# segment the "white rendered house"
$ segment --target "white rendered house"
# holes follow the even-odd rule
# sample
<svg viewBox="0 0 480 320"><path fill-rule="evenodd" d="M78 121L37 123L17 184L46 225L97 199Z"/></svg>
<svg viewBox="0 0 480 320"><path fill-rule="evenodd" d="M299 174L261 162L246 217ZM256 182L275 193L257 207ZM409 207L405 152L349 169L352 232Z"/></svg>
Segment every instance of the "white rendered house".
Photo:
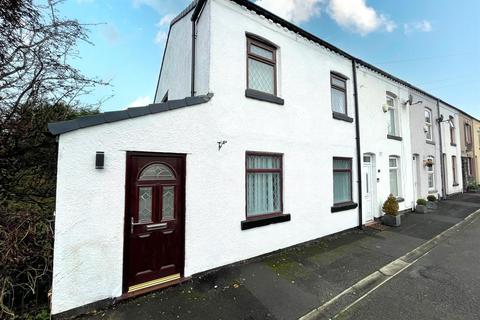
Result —
<svg viewBox="0 0 480 320"><path fill-rule="evenodd" d="M412 209L413 205L412 172L409 111L410 106L408 87L382 75L368 67L359 66L357 73L359 89L361 148L363 154L362 163L363 172L362 179L364 184L363 193L363 213L364 223L382 215L382 205L391 193L397 198L401 211Z"/></svg>
<svg viewBox="0 0 480 320"><path fill-rule="evenodd" d="M381 205L391 191L402 200L401 210L412 209L413 199L408 84L358 59L248 1L242 0L198 0L172 21L153 105L106 113L50 125L50 131L59 136L52 314L58 314L93 303L110 301L177 283L195 274L362 225L381 215Z"/></svg>

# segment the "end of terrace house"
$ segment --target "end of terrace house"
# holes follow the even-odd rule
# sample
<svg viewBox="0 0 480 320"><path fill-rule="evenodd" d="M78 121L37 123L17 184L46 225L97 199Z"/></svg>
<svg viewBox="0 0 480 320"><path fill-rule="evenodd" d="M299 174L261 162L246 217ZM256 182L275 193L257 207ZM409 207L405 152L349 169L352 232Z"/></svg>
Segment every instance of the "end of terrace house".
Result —
<svg viewBox="0 0 480 320"><path fill-rule="evenodd" d="M462 192L464 184L477 174L475 139L471 131L480 122L458 108L349 54L248 1L234 0L196 0L171 22L154 103L143 107L105 113L49 125L50 131L59 137L52 314L60 314L93 303L109 302L180 282L192 275L365 224L382 215L382 203L391 192L396 196L403 210L412 210L416 199L432 194L441 197Z"/></svg>

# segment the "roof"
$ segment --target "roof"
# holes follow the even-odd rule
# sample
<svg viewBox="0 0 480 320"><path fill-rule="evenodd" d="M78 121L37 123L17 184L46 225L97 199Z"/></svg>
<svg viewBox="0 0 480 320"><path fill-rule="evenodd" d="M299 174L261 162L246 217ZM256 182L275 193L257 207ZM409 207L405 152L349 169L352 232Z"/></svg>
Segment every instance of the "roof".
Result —
<svg viewBox="0 0 480 320"><path fill-rule="evenodd" d="M468 117L472 118L478 121L480 121L466 112L419 88L369 63L357 58L343 50L321 39L309 32L285 20L265 9L248 0L230 0L272 21L293 32L294 32L307 39L317 43L324 47L357 63L394 81L412 89L424 95L440 102L462 113ZM198 4L201 6L207 1L205 0L198 0Z"/></svg>
<svg viewBox="0 0 480 320"><path fill-rule="evenodd" d="M143 107L130 108L126 110L101 113L96 115L80 117L73 120L53 123L48 124L49 131L53 134L56 135L72 131L105 123L109 123L137 117L166 111L207 102L213 97L212 93L205 95L185 98L178 100L173 100L163 103L153 104ZM309 32L291 23L248 0L228 0L238 4L270 20L295 33L355 62L356 63L409 88L417 92L435 100L459 112L468 117L480 122L480 120L462 110L423 90L369 63L364 61L333 45L321 39ZM186 8L171 21L170 28L177 22L182 19L195 9L192 15L192 20L196 18L208 0L193 0L187 8ZM168 39L166 44L165 51L168 44Z"/></svg>
<svg viewBox="0 0 480 320"><path fill-rule="evenodd" d="M123 120L130 119L150 114L155 114L163 112L206 103L213 97L213 93L208 93L210 94L169 101L162 103L152 104L142 107L135 107L120 111L116 111L101 113L95 115L80 117L73 120L51 123L48 124L48 128L51 133L55 135L61 134L79 129L98 125L107 123L111 123Z"/></svg>

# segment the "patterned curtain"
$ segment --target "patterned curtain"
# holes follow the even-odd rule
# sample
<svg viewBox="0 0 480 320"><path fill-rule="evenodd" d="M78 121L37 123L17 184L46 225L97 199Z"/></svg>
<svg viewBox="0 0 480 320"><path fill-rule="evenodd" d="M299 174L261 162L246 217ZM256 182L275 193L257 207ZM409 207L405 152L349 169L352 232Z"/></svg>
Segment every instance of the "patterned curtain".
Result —
<svg viewBox="0 0 480 320"><path fill-rule="evenodd" d="M281 211L281 198L280 193L281 189L280 184L281 180L280 173L274 172L249 172L247 175L247 216L254 216L271 213L276 213ZM247 161L247 169L281 169L279 157L260 156L248 156Z"/></svg>

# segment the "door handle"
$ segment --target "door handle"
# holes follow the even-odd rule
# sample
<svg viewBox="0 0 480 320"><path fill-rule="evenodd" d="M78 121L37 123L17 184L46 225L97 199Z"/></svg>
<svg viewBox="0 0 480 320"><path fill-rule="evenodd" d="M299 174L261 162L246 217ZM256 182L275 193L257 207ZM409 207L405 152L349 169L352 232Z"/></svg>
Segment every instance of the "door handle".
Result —
<svg viewBox="0 0 480 320"><path fill-rule="evenodd" d="M158 223L156 224L151 224L146 226L147 231L161 229L166 229L168 225L166 224L168 223Z"/></svg>
<svg viewBox="0 0 480 320"><path fill-rule="evenodd" d="M141 223L134 223L134 219L135 218L131 217L131 226L130 231L131 229L131 234L133 234L133 230L134 226L139 225L141 225Z"/></svg>

